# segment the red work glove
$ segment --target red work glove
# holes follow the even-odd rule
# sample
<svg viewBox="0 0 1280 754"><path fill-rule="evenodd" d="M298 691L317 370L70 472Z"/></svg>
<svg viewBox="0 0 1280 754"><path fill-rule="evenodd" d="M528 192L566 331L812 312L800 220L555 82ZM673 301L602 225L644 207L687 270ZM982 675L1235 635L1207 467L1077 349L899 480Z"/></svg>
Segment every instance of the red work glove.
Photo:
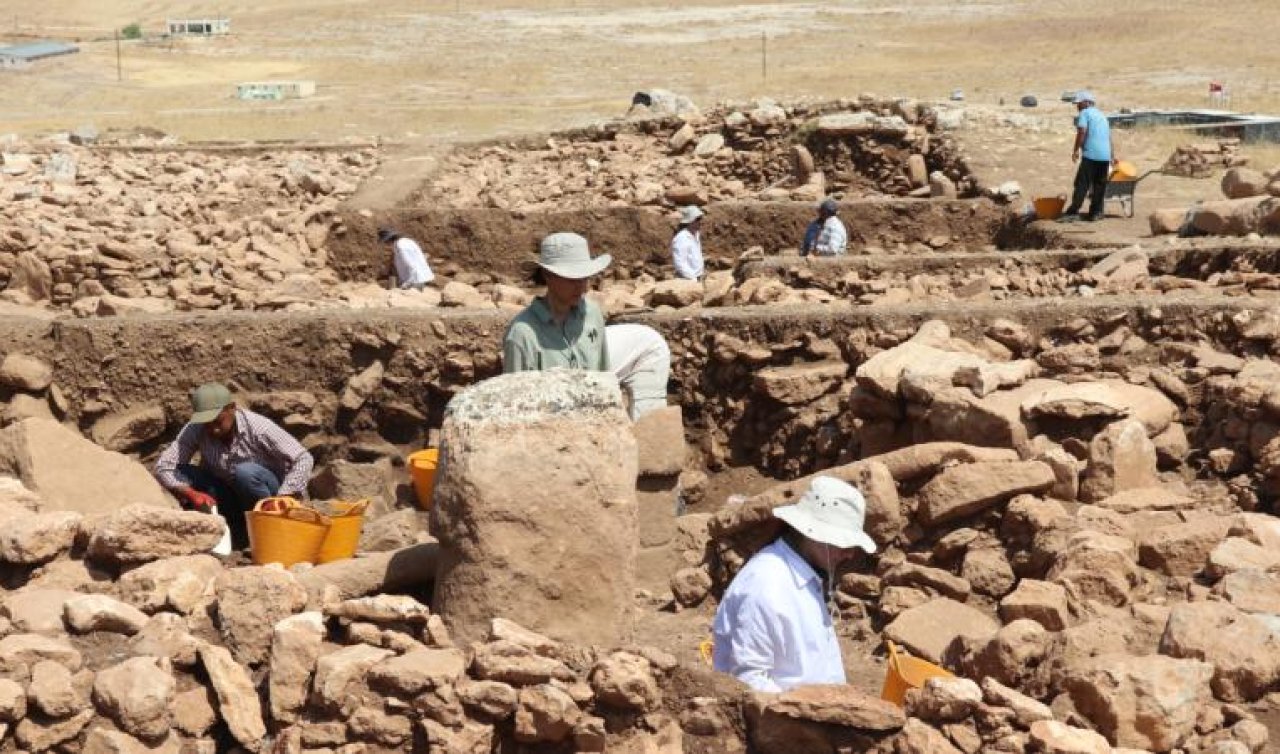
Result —
<svg viewBox="0 0 1280 754"><path fill-rule="evenodd" d="M214 497L206 493L197 490L193 488L188 488L184 494L187 501L195 508L207 511L216 505L217 501Z"/></svg>

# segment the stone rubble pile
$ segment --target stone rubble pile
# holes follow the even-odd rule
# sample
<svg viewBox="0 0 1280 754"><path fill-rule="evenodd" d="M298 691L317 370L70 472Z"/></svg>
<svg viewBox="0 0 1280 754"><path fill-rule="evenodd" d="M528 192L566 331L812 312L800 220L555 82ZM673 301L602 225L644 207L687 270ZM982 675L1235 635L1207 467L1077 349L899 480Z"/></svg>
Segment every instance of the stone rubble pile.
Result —
<svg viewBox="0 0 1280 754"><path fill-rule="evenodd" d="M842 578L836 599L849 633L874 649L880 635L922 657L984 682L955 681L947 702L908 702L907 714L942 727L932 751L1267 751L1267 728L1258 721L1256 704L1280 688L1280 601L1280 519L1254 510L1247 476L1228 485L1192 483L1159 470L1180 468L1189 449L1177 406L1161 391L1181 382L1166 372L1152 386L1090 377L1099 369L1080 348L1020 361L991 361L972 347L960 348L938 323L928 323L911 340L864 360L856 371L851 410L864 417L861 459L821 471L858 486L868 500L867 529L880 547L866 569ZM720 511L681 519L686 567L672 577L672 594L690 608L722 589L751 554L779 532L771 510L804 492L807 476ZM1275 433L1265 409L1266 361L1254 361L1245 381L1225 372L1206 387L1228 409L1209 420L1237 444L1249 436L1248 414L1264 439ZM1202 348L1198 357L1208 369L1249 370L1241 361ZM1019 700L995 717L963 712L992 697ZM990 330L1008 349L1029 347L1012 323ZM1224 447L1210 453L1222 463L1245 461ZM1052 379L1078 366L1084 381ZM1252 389L1260 407L1253 416L1244 395ZM828 385L840 385L841 374L834 369ZM1265 453L1257 472L1268 474Z"/></svg>
<svg viewBox="0 0 1280 754"><path fill-rule="evenodd" d="M1248 159L1239 154L1241 142L1239 138L1228 138L1210 142L1179 145L1166 161L1161 170L1165 174L1191 178L1208 178L1218 169L1240 167L1246 165Z"/></svg>
<svg viewBox="0 0 1280 754"><path fill-rule="evenodd" d="M710 112L612 122L550 138L539 144L505 144L459 150L444 159L439 174L420 196L422 202L453 208L489 207L524 212L579 210L600 207L651 206L657 208L740 199L815 201L832 192L850 198L869 195L953 197L972 194L973 185L953 140L939 131L937 109L913 100L878 100L869 96L853 101L784 107L764 98L743 107L721 106Z"/></svg>
<svg viewBox="0 0 1280 754"><path fill-rule="evenodd" d="M85 148L69 144L8 142L0 159L0 300L67 308L82 316L212 309L277 309L299 301L323 299L339 281L328 267L326 247L330 234L343 232L336 209L380 163L373 148L338 152L271 150L245 155L213 151L143 151Z"/></svg>

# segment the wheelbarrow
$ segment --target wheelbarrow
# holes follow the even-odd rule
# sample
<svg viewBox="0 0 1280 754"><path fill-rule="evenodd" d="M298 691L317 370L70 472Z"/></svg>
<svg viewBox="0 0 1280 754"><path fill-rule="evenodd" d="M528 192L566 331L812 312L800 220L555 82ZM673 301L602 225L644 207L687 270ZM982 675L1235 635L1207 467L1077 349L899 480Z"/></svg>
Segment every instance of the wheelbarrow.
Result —
<svg viewBox="0 0 1280 754"><path fill-rule="evenodd" d="M1134 210L1135 193L1139 183L1151 174L1161 172L1158 168L1142 174L1141 176L1124 178L1113 174L1112 178L1106 184L1104 196L1104 201L1118 201L1127 218L1134 217Z"/></svg>

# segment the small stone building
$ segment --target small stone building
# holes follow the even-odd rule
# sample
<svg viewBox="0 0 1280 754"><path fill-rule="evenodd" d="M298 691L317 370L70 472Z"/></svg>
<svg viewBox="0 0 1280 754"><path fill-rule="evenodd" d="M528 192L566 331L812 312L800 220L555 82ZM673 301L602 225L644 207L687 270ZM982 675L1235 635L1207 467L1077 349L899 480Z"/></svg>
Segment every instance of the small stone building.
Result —
<svg viewBox="0 0 1280 754"><path fill-rule="evenodd" d="M167 33L172 36L217 36L231 34L231 23L229 18L213 18L211 19L168 19L166 23Z"/></svg>
<svg viewBox="0 0 1280 754"><path fill-rule="evenodd" d="M291 81L273 81L245 82L237 85L237 98L243 100L277 101L281 100L310 97L315 94L315 82L308 80L295 80Z"/></svg>

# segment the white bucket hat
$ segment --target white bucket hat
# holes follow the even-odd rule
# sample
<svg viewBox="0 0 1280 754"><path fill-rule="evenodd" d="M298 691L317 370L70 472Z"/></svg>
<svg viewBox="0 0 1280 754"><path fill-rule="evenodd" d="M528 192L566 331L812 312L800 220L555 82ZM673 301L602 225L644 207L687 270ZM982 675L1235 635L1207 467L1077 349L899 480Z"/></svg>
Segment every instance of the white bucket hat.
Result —
<svg viewBox="0 0 1280 754"><path fill-rule="evenodd" d="M688 205L680 209L680 225L687 225L702 217L706 214L701 208L695 205Z"/></svg>
<svg viewBox="0 0 1280 754"><path fill-rule="evenodd" d="M819 542L841 548L858 547L869 553L876 553L877 545L864 531L866 502L864 496L853 486L831 477L819 476L814 478L808 489L795 504L774 508L773 514L805 536Z"/></svg>
<svg viewBox="0 0 1280 754"><path fill-rule="evenodd" d="M539 259L538 263L541 268L561 277L571 279L583 279L596 275L608 267L612 260L610 254L603 254L595 258L591 258L587 240L577 233L561 232L546 236L541 242Z"/></svg>

